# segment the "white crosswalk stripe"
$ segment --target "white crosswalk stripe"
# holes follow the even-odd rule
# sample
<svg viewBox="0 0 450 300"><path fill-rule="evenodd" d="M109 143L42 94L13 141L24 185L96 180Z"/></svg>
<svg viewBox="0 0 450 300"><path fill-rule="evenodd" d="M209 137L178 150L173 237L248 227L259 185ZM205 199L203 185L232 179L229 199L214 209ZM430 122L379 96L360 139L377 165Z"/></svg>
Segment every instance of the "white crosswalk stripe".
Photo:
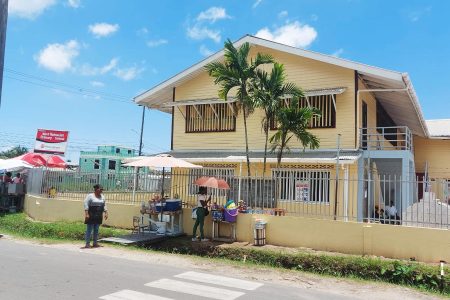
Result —
<svg viewBox="0 0 450 300"><path fill-rule="evenodd" d="M255 290L264 284L255 282L216 275L190 271L173 276L178 279L182 279L183 281L165 278L144 284L145 286L168 291L214 299L221 300L233 300L246 294L242 291L232 290L237 289L249 291ZM151 294L126 289L120 291L99 297L99 299L108 300L173 300L173 299ZM228 289L217 287L217 285L227 287ZM176 299L184 299L183 295L181 297ZM215 287L210 285L216 285ZM198 283L193 283L193 281ZM199 282L204 284L199 284Z"/></svg>
<svg viewBox="0 0 450 300"><path fill-rule="evenodd" d="M227 277L190 271L174 276L174 277L211 284L234 288L242 289L247 290L254 290L262 286L263 284L255 282L244 280Z"/></svg>
<svg viewBox="0 0 450 300"><path fill-rule="evenodd" d="M204 297L213 299L222 300L233 300L245 294L244 292L235 291L214 287L192 283L169 279L161 279L156 281L145 284L147 286L172 291Z"/></svg>
<svg viewBox="0 0 450 300"><path fill-rule="evenodd" d="M143 293L131 290L123 290L118 292L100 297L99 298L99 299L108 300L172 300L174 299L159 296L150 294Z"/></svg>

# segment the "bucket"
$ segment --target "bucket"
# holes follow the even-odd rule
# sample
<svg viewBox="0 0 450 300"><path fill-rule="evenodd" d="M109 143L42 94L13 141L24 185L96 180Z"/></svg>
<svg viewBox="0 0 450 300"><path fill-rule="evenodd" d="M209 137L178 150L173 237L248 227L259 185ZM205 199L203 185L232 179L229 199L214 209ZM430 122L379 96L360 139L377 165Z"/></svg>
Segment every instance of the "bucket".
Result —
<svg viewBox="0 0 450 300"><path fill-rule="evenodd" d="M222 221L224 219L224 215L222 211L218 210L213 210L211 211L212 213L212 219L216 221Z"/></svg>
<svg viewBox="0 0 450 300"><path fill-rule="evenodd" d="M181 209L181 200L177 199L170 199L165 201L165 206L164 210L167 211L177 211Z"/></svg>
<svg viewBox="0 0 450 300"><path fill-rule="evenodd" d="M154 222L154 224L155 224L157 228L156 231L157 235L165 235L166 233L166 222Z"/></svg>
<svg viewBox="0 0 450 300"><path fill-rule="evenodd" d="M236 208L232 209L225 209L224 212L224 220L227 222L233 223L236 222L237 217L238 213L238 209Z"/></svg>

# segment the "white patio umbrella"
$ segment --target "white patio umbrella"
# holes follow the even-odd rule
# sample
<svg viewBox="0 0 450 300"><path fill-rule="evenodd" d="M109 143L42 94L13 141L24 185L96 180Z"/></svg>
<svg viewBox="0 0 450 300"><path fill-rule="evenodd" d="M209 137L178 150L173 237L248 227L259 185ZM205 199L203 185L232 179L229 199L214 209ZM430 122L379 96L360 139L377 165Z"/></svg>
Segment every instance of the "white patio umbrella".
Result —
<svg viewBox="0 0 450 300"><path fill-rule="evenodd" d="M164 196L164 177L165 168L202 168L202 166L193 164L185 161L181 159L178 159L168 154L161 154L159 155L146 157L142 157L142 159L137 160L124 164L124 166L139 167L162 168L162 187L161 196ZM162 220L162 205L161 207L161 222Z"/></svg>
<svg viewBox="0 0 450 300"><path fill-rule="evenodd" d="M7 159L5 160L1 160L0 163L0 170L14 171L23 169L28 168L34 168L34 166L22 160L16 159Z"/></svg>

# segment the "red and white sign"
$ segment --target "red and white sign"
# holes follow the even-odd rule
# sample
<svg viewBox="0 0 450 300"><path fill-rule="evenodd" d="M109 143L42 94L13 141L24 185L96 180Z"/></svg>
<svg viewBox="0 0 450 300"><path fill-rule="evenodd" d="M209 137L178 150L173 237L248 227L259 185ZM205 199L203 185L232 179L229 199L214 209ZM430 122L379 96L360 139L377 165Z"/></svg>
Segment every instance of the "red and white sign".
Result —
<svg viewBox="0 0 450 300"><path fill-rule="evenodd" d="M67 146L68 136L69 132L67 131L50 130L42 129L38 129L36 137L34 152L43 153L60 154L64 154L66 150Z"/></svg>

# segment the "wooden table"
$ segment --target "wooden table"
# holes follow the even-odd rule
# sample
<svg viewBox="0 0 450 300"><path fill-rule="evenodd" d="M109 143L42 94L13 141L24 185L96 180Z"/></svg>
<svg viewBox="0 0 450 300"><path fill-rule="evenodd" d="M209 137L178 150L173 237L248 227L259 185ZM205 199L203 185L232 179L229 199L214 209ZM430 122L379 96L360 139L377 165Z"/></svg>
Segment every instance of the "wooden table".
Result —
<svg viewBox="0 0 450 300"><path fill-rule="evenodd" d="M232 242L236 241L236 223L234 222L230 223L230 222L223 221L213 220L212 227L212 239L213 241ZM220 227L225 224L229 224L230 226L230 231L231 231L229 236L220 236Z"/></svg>

